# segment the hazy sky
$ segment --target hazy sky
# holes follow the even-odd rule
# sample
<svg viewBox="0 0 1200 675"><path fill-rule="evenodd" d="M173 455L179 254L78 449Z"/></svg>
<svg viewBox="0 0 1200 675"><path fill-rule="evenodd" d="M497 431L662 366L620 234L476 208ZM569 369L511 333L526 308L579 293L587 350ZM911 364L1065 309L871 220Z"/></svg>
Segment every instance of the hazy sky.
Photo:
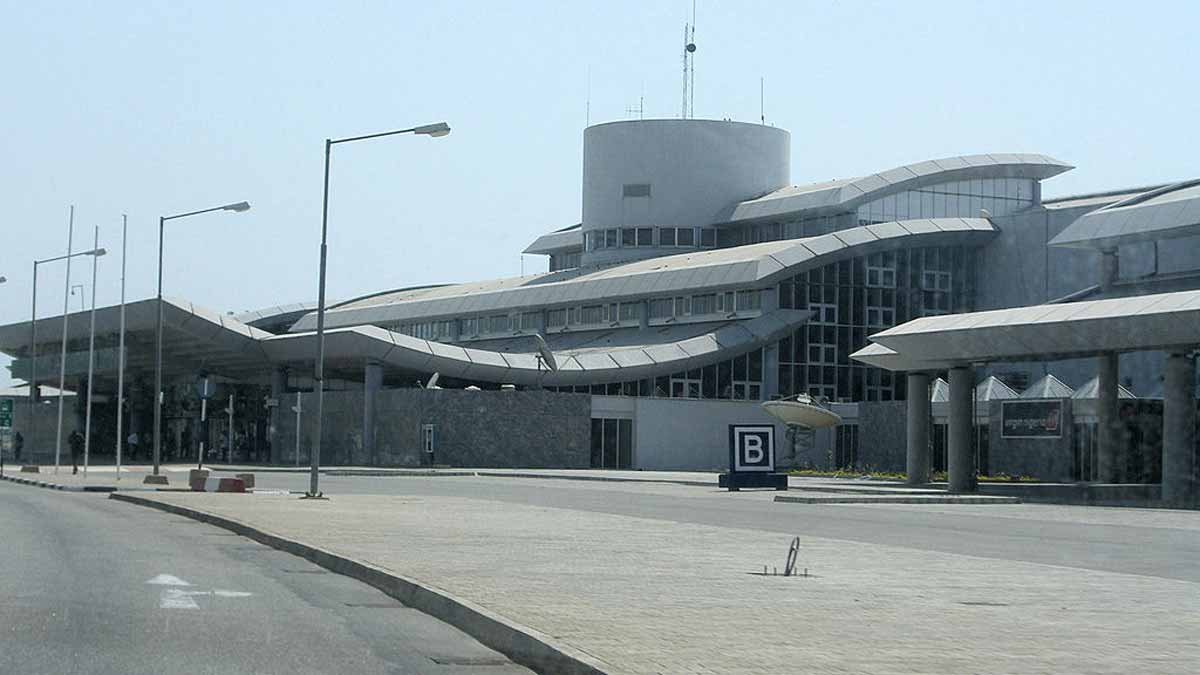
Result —
<svg viewBox="0 0 1200 675"><path fill-rule="evenodd" d="M645 117L678 117L681 94L681 33L692 2L193 2L1 2L0 60L3 64L0 263L0 325L29 319L31 260L65 253L68 205L76 205L76 245L86 245L99 224L102 245L119 252L121 213L129 214L129 299L154 296L157 216L243 200L254 204L247 214L215 214L168 224L165 291L224 313L316 298L323 140L447 120L455 130L446 138L401 137L335 148L331 188L329 298L423 283L470 280L521 273L520 251L538 234L579 221L581 143L589 90L591 123L621 119L644 96ZM1079 167L1045 183L1046 196L1150 184L1199 176L1196 124L1200 116L1195 29L1200 21L1200 2L759 2L700 0L697 11L695 116L758 121L760 76L765 78L766 122L792 131L793 183L853 176L940 156L981 152L1041 152ZM62 312L64 267L58 263L39 272L39 316ZM98 305L118 302L120 255L101 259ZM546 258L526 257L526 272L545 270ZM72 277L90 284L90 266L76 264Z"/></svg>

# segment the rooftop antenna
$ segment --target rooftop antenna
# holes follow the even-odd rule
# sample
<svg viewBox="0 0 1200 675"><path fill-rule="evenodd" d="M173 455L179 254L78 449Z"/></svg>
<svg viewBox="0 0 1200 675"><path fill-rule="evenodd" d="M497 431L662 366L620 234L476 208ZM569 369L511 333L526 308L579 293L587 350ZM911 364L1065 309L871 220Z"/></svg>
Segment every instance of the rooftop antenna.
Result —
<svg viewBox="0 0 1200 675"><path fill-rule="evenodd" d="M760 123L765 126L765 111L764 98L765 78L760 76Z"/></svg>
<svg viewBox="0 0 1200 675"><path fill-rule="evenodd" d="M590 95L591 73L591 67L589 63L587 72L586 87L585 118L585 127L590 125Z"/></svg>
<svg viewBox="0 0 1200 675"><path fill-rule="evenodd" d="M691 118L694 112L694 72L693 55L696 50L694 34L694 28L696 7L695 0L693 0L692 20L691 25L685 22L683 46L683 90L681 118L686 119Z"/></svg>

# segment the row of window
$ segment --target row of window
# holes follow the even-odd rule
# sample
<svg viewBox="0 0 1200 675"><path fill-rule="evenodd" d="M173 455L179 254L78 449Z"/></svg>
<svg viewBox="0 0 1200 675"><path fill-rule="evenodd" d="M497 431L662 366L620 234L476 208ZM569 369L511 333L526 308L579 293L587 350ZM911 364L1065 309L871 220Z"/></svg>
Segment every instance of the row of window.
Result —
<svg viewBox="0 0 1200 675"><path fill-rule="evenodd" d="M572 251L564 253L550 255L549 268L550 272L576 268L581 265L581 251Z"/></svg>
<svg viewBox="0 0 1200 675"><path fill-rule="evenodd" d="M427 340L440 341L453 341L488 335L503 335L518 332L535 332L543 330L543 313L545 329L560 329L572 326L599 326L636 325L640 323L642 301L594 304L518 313L435 321L399 323L385 326L393 331ZM650 299L646 301L649 321L663 323L683 317L731 316L735 314L761 311L761 289L745 290Z"/></svg>
<svg viewBox="0 0 1200 675"><path fill-rule="evenodd" d="M610 228L601 230L591 230L584 232L584 249L589 251L618 248L646 247L715 248L717 244L717 229L709 227L645 227Z"/></svg>
<svg viewBox="0 0 1200 675"><path fill-rule="evenodd" d="M707 366L665 376L634 381L592 385L553 387L547 389L562 392L588 393L596 395L674 398L745 400L761 400L764 394L762 383L763 369L763 351L759 349L738 357Z"/></svg>

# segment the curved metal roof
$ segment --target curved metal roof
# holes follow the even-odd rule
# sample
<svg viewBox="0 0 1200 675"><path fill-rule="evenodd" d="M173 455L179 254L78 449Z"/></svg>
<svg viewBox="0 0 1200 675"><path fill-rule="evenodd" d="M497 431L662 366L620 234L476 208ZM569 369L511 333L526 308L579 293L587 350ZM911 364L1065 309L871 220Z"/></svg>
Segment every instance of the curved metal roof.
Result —
<svg viewBox="0 0 1200 675"><path fill-rule="evenodd" d="M522 252L528 254L548 254L575 248L582 249L583 243L582 227L580 223L540 236Z"/></svg>
<svg viewBox="0 0 1200 675"><path fill-rule="evenodd" d="M825 235L659 257L603 268L583 269L384 294L344 304L326 313L326 326L335 327L454 317L593 302L626 301L683 292L769 286L786 276L843 259L908 245L927 246L989 240L996 232L989 220L976 218L945 218L898 221L847 229ZM310 313L292 327L293 332L315 330L316 316Z"/></svg>
<svg viewBox="0 0 1200 675"><path fill-rule="evenodd" d="M1004 361L1048 360L1086 356L1100 353L1179 348L1194 349L1200 338L1200 289L1132 297L1035 306L920 318L869 336L875 344L853 353L850 358L891 370L940 370L955 365Z"/></svg>
<svg viewBox="0 0 1200 675"><path fill-rule="evenodd" d="M1071 164L1043 155L996 153L958 156L920 162L859 178L788 187L733 205L726 219L728 222L773 217L806 210L848 210L883 196L923 186L964 179L1003 177L1042 179L1049 178L1074 168Z"/></svg>
<svg viewBox="0 0 1200 675"><path fill-rule="evenodd" d="M495 383L563 385L577 385L635 380L663 375L704 366L745 353L775 341L806 321L812 313L806 310L776 310L752 319L726 322L702 334L679 341L604 349L554 352L559 369L550 373L540 367L535 354L490 351L425 340L393 332L374 326L359 326L328 331L325 337L325 355L328 362L343 361L358 364L370 359L395 368L426 373L436 372L458 379ZM267 337L261 341L262 347L273 362L303 362L312 360L315 337L314 332Z"/></svg>
<svg viewBox="0 0 1200 675"><path fill-rule="evenodd" d="M1133 196L1085 214L1069 225L1048 243L1052 246L1059 246L1108 250L1123 244L1166 239L1200 234L1200 178L1174 184Z"/></svg>

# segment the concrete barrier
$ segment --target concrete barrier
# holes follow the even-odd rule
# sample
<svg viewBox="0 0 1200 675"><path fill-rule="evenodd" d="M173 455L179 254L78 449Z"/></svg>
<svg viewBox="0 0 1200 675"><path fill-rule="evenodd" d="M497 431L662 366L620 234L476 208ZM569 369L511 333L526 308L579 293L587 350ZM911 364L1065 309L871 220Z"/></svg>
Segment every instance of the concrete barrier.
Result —
<svg viewBox="0 0 1200 675"><path fill-rule="evenodd" d="M23 466L20 468L20 472L25 473L40 473L40 466L33 465L35 466Z"/></svg>
<svg viewBox="0 0 1200 675"><path fill-rule="evenodd" d="M200 469L193 469L189 471L188 481L191 491L206 491L206 482L210 473L208 470Z"/></svg>
<svg viewBox="0 0 1200 675"><path fill-rule="evenodd" d="M167 476L160 474L158 475L150 474L145 476L142 484L167 485L168 483Z"/></svg>
<svg viewBox="0 0 1200 675"><path fill-rule="evenodd" d="M246 489L245 483L239 478L220 478L216 488L216 492L245 493Z"/></svg>
<svg viewBox="0 0 1200 675"><path fill-rule="evenodd" d="M255 486L255 477L253 473L236 473L235 477L242 480L246 489L253 489Z"/></svg>

